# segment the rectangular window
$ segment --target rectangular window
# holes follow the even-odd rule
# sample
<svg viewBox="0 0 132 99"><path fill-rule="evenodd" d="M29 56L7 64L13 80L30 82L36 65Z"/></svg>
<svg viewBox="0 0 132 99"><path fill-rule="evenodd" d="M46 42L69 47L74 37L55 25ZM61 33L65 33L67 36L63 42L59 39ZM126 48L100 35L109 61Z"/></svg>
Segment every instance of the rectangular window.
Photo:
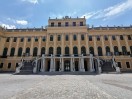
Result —
<svg viewBox="0 0 132 99"><path fill-rule="evenodd" d="M36 36L35 38L35 42L38 42L38 38Z"/></svg>
<svg viewBox="0 0 132 99"><path fill-rule="evenodd" d="M66 41L70 40L69 39L68 35L66 35Z"/></svg>
<svg viewBox="0 0 132 99"><path fill-rule="evenodd" d="M0 68L3 68L3 63L1 63L0 66Z"/></svg>
<svg viewBox="0 0 132 99"><path fill-rule="evenodd" d="M17 37L14 37L13 43L14 42L18 41L17 40Z"/></svg>
<svg viewBox="0 0 132 99"><path fill-rule="evenodd" d="M53 35L50 36L50 41L53 41Z"/></svg>
<svg viewBox="0 0 132 99"><path fill-rule="evenodd" d="M99 36L96 37L98 42L99 40L100 42L100 37Z"/></svg>
<svg viewBox="0 0 132 99"><path fill-rule="evenodd" d="M8 63L8 69L12 68L11 67L11 63Z"/></svg>
<svg viewBox="0 0 132 99"><path fill-rule="evenodd" d="M120 35L120 40L123 40L123 35Z"/></svg>
<svg viewBox="0 0 132 99"><path fill-rule="evenodd" d="M105 35L104 37L106 41L108 40L108 36Z"/></svg>
<svg viewBox="0 0 132 99"><path fill-rule="evenodd" d="M76 39L76 35L73 35L74 42L75 40L76 42L77 37Z"/></svg>
<svg viewBox="0 0 132 99"><path fill-rule="evenodd" d="M121 68L121 62L117 62L119 68Z"/></svg>
<svg viewBox="0 0 132 99"><path fill-rule="evenodd" d="M69 26L69 23L67 22L65 22L65 26Z"/></svg>
<svg viewBox="0 0 132 99"><path fill-rule="evenodd" d="M17 62L16 65L17 68L19 66Z"/></svg>
<svg viewBox="0 0 132 99"><path fill-rule="evenodd" d="M10 41L10 37L9 36L6 40L6 42L9 42Z"/></svg>
<svg viewBox="0 0 132 99"><path fill-rule="evenodd" d="M76 26L76 22L73 22L73 26Z"/></svg>
<svg viewBox="0 0 132 99"><path fill-rule="evenodd" d="M23 42L24 40L23 36L20 41Z"/></svg>
<svg viewBox="0 0 132 99"><path fill-rule="evenodd" d="M130 68L130 64L131 63L127 62L126 63L127 68Z"/></svg>
<svg viewBox="0 0 132 99"><path fill-rule="evenodd" d="M58 35L58 41L61 41L61 37L62 36Z"/></svg>
<svg viewBox="0 0 132 99"><path fill-rule="evenodd" d="M129 34L128 36L128 40L131 40L131 36Z"/></svg>
<svg viewBox="0 0 132 99"><path fill-rule="evenodd" d="M116 40L115 36L113 34L112 39L112 40Z"/></svg>
<svg viewBox="0 0 132 99"><path fill-rule="evenodd" d="M81 35L81 40L84 40L84 35Z"/></svg>
<svg viewBox="0 0 132 99"><path fill-rule="evenodd" d="M42 38L43 42L47 41L46 40L46 37L45 36Z"/></svg>
<svg viewBox="0 0 132 99"><path fill-rule="evenodd" d="M29 38L28 36L28 42L32 41L31 40L30 36Z"/></svg>
<svg viewBox="0 0 132 99"><path fill-rule="evenodd" d="M61 27L61 22L58 22L58 27Z"/></svg>
<svg viewBox="0 0 132 99"><path fill-rule="evenodd" d="M92 41L92 36L89 36L89 41Z"/></svg>
<svg viewBox="0 0 132 99"><path fill-rule="evenodd" d="M51 27L54 27L54 22L52 22L51 25Z"/></svg>
<svg viewBox="0 0 132 99"><path fill-rule="evenodd" d="M83 26L83 22L80 22L80 26Z"/></svg>

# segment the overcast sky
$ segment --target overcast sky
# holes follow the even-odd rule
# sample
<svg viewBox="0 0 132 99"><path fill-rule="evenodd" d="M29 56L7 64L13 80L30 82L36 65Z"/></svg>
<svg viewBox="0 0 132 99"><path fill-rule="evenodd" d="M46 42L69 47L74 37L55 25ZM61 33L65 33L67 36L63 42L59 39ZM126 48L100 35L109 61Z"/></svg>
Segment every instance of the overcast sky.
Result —
<svg viewBox="0 0 132 99"><path fill-rule="evenodd" d="M97 26L108 26L106 25L112 26L116 25L117 26L122 26L120 25L129 26L131 23L132 25L132 0L0 0L0 24L1 26L5 26L8 28L24 28L28 27L29 28L45 26L49 23L48 22L49 17L54 18L61 18L65 16L77 17L83 17L85 16L87 20L87 24Z"/></svg>

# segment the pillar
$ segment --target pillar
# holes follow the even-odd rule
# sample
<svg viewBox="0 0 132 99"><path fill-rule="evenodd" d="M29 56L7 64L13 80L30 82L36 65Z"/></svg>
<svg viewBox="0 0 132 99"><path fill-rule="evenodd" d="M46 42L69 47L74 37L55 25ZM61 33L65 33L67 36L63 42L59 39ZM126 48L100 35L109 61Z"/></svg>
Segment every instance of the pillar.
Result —
<svg viewBox="0 0 132 99"><path fill-rule="evenodd" d="M118 35L117 38L118 48L119 52L122 52L122 50L120 42L120 37Z"/></svg>
<svg viewBox="0 0 132 99"><path fill-rule="evenodd" d="M32 57L33 53L33 48L34 50L33 45L34 41L34 37L31 37L31 43L30 54Z"/></svg>
<svg viewBox="0 0 132 99"><path fill-rule="evenodd" d="M51 55L50 66L50 72L51 72L55 71L54 66L53 57L52 53Z"/></svg>
<svg viewBox="0 0 132 99"><path fill-rule="evenodd" d="M83 54L81 55L80 64L80 70L81 72L85 72L84 65L84 61Z"/></svg>
<svg viewBox="0 0 132 99"><path fill-rule="evenodd" d="M80 56L81 52L80 41L81 41L80 38L80 34L78 32L78 53Z"/></svg>
<svg viewBox="0 0 132 99"><path fill-rule="evenodd" d="M54 49L53 54L56 55L56 47L57 35L55 33L54 38Z"/></svg>
<svg viewBox="0 0 132 99"><path fill-rule="evenodd" d="M105 44L104 43L104 36L101 36L102 48L103 56L106 56ZM96 47L96 49L97 49L97 48Z"/></svg>
<svg viewBox="0 0 132 99"><path fill-rule="evenodd" d="M46 40L46 44L45 51L46 49L45 54L48 54L49 44L49 34L47 34Z"/></svg>
<svg viewBox="0 0 132 99"><path fill-rule="evenodd" d="M19 39L18 37L17 42L15 49L15 54L13 55L17 56L18 52L18 48L20 40L20 37Z"/></svg>
<svg viewBox="0 0 132 99"><path fill-rule="evenodd" d="M90 56L89 63L90 67L89 71L92 72L94 71L93 66L93 60L92 59L93 55L91 53Z"/></svg>
<svg viewBox="0 0 132 99"><path fill-rule="evenodd" d="M111 52L114 53L113 45L112 41L112 37L110 35L109 37L110 49Z"/></svg>
<svg viewBox="0 0 132 99"><path fill-rule="evenodd" d="M73 52L73 47L72 43L73 39L73 35L71 33L70 36L70 53L72 56Z"/></svg>
<svg viewBox="0 0 132 99"><path fill-rule="evenodd" d="M130 52L130 45L129 47L127 36L125 35L124 37L126 46L127 52Z"/></svg>
<svg viewBox="0 0 132 99"><path fill-rule="evenodd" d="M38 50L37 56L38 54L38 56L41 55L41 49L42 37L39 37L39 41Z"/></svg>
<svg viewBox="0 0 132 99"><path fill-rule="evenodd" d="M43 53L41 60L41 72L44 72L45 70L45 55Z"/></svg>
<svg viewBox="0 0 132 99"><path fill-rule="evenodd" d="M97 46L96 41L97 43L96 38L96 36L93 36L94 42L94 51L95 55L98 55Z"/></svg>
<svg viewBox="0 0 132 99"><path fill-rule="evenodd" d="M23 53L26 53L26 46L27 38L25 36L24 41L22 54L23 56Z"/></svg>
<svg viewBox="0 0 132 99"><path fill-rule="evenodd" d="M86 54L89 54L89 49L88 36L86 32L85 36L86 46Z"/></svg>
<svg viewBox="0 0 132 99"><path fill-rule="evenodd" d="M65 37L64 39L64 34L62 34L62 38L61 45L61 54L64 55L65 53L64 54L65 50L64 43Z"/></svg>
<svg viewBox="0 0 132 99"><path fill-rule="evenodd" d="M11 46L12 46L13 38L10 38L9 46L8 49L7 56L10 56Z"/></svg>
<svg viewBox="0 0 132 99"><path fill-rule="evenodd" d="M73 62L71 57L70 64L70 71L73 71Z"/></svg>

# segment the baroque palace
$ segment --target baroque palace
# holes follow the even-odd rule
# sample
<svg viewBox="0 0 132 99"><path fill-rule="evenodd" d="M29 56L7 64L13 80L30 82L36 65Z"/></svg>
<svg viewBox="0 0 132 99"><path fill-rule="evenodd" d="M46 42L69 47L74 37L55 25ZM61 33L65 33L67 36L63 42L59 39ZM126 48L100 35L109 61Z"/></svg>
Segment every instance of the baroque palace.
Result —
<svg viewBox="0 0 132 99"><path fill-rule="evenodd" d="M48 26L40 28L13 29L0 28L0 71L16 71L16 68L18 68L18 73L25 65L25 70L35 72L41 72L68 71L72 71L93 72L99 70L102 72L106 70L107 71L111 71L113 67L116 71L116 66L121 72L126 71L132 71L132 26L127 27L123 26L113 27L105 26L107 27L90 27L86 25L86 21L85 17L83 18L73 18L66 16L61 19L53 19L49 18L48 22Z"/></svg>

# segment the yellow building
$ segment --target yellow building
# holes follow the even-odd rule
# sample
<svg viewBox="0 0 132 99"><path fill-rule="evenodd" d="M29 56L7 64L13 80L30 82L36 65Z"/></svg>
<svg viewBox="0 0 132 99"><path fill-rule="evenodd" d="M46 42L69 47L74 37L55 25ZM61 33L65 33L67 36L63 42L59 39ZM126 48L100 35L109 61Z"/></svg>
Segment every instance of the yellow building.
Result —
<svg viewBox="0 0 132 99"><path fill-rule="evenodd" d="M40 64L44 64L43 66L43 70L41 71L61 71L75 71L90 71L94 70L96 63L92 63L95 65L92 67L90 67L90 55L92 54L94 58L98 58L103 60L107 60L112 59L112 56L114 56L117 63L121 70L122 71L132 71L132 26L128 27L89 27L86 25L86 21L85 17L83 18L72 18L67 16L61 19L51 19L49 18L48 22L48 26L40 28L15 29L8 29L0 28L0 57L1 55L0 62L0 71L14 71L23 57L26 60L33 60L34 57L40 58L43 54L45 58L45 62ZM83 59L83 61L81 57L85 57ZM79 65L82 64L84 65Z"/></svg>

